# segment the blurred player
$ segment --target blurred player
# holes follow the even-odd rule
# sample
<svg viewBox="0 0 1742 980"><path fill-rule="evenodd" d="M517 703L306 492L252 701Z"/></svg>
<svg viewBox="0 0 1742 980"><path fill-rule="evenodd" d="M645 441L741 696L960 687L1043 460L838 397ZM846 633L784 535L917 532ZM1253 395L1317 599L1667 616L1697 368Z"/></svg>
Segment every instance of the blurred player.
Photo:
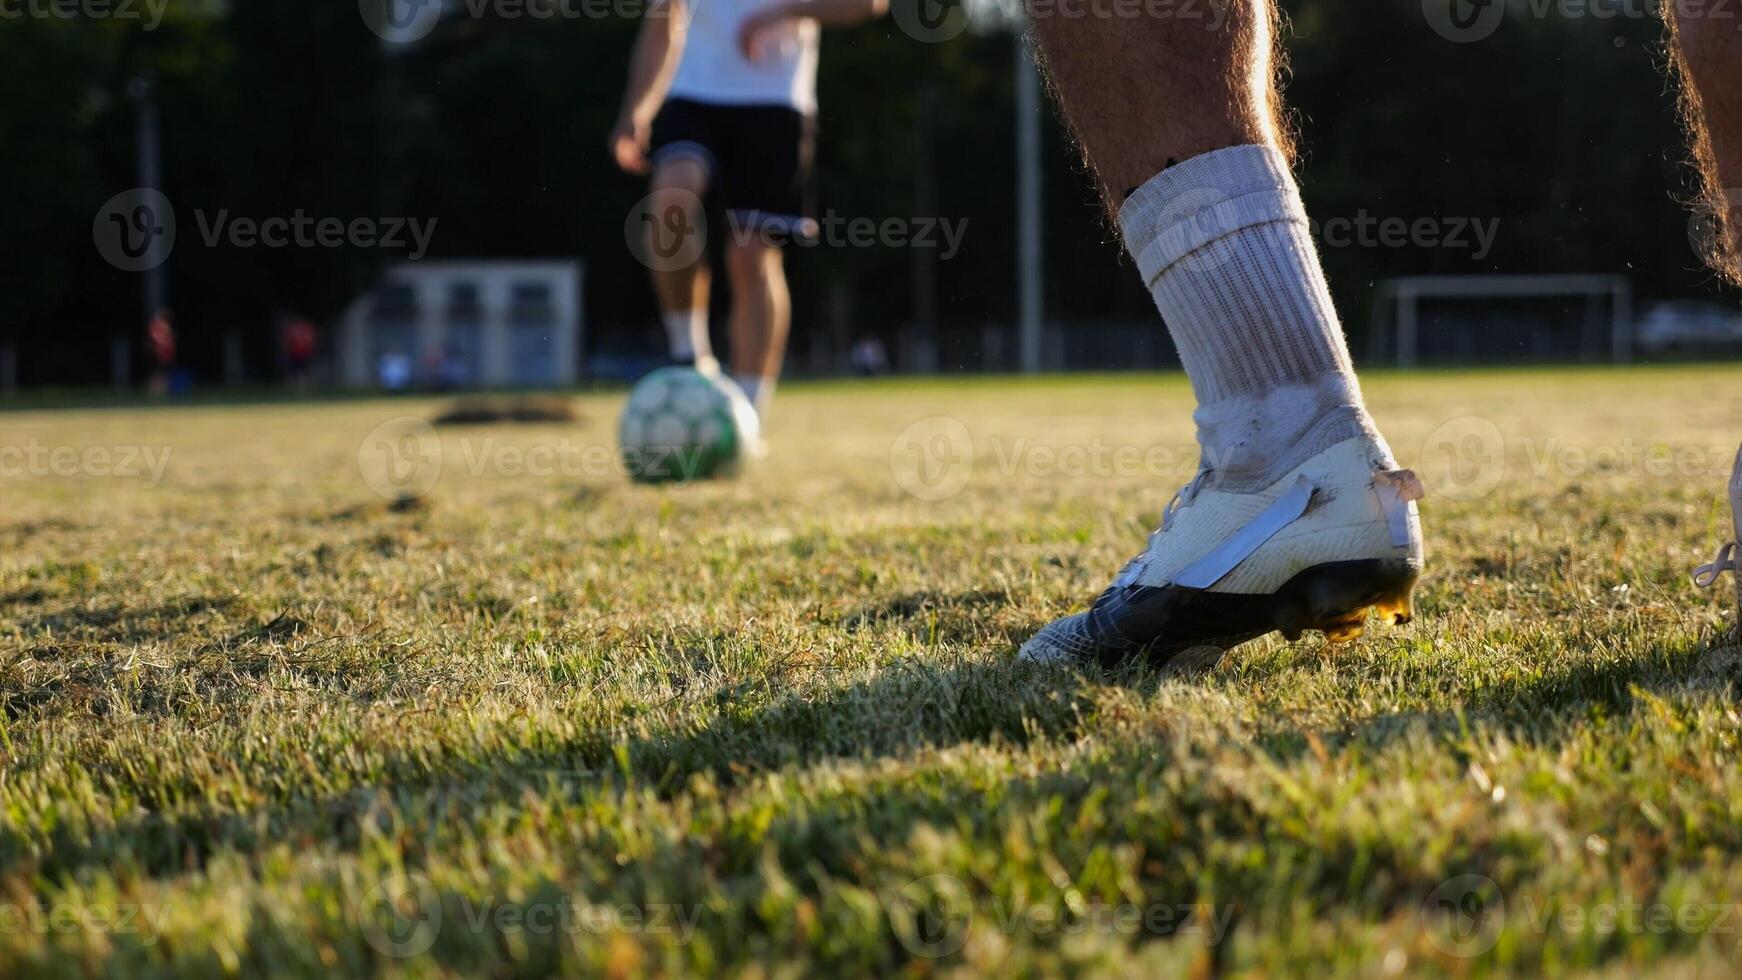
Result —
<svg viewBox="0 0 1742 980"><path fill-rule="evenodd" d="M156 312L146 327L146 345L150 361L149 390L152 395L161 396L171 392L175 367L177 345L172 313L165 309Z"/></svg>
<svg viewBox="0 0 1742 980"><path fill-rule="evenodd" d="M1173 338L1193 387L1203 468L1166 508L1160 530L1085 612L1054 622L1028 641L1021 654L1029 660L1119 662L1140 654L1215 653L1266 633L1321 629L1334 640L1358 635L1370 609L1406 622L1423 556L1413 476L1399 469L1363 401L1291 168L1291 146L1276 85L1275 8L1270 0L1229 0L1225 19L1142 16L1096 18L1035 15L1034 30L1053 87L1101 184L1105 203ZM1702 18L1703 9L1672 5L1695 154L1720 217L1724 271L1736 276L1737 228L1721 188L1742 188L1742 36L1729 18ZM1732 547L1706 570L1708 579L1734 564Z"/></svg>
<svg viewBox="0 0 1742 980"><path fill-rule="evenodd" d="M712 194L728 217L726 265L731 290L730 355L732 375L761 413L766 412L782 364L791 313L780 245L790 240L815 236L815 222L805 214L814 141L820 25L849 26L883 15L886 0L652 0L635 45L620 116L610 138L611 152L625 172L651 175L650 253L688 255L669 237L693 234L702 227L701 199ZM680 269L655 268L653 279L673 359L713 368L707 323L710 277L705 250L695 249L696 259Z"/></svg>

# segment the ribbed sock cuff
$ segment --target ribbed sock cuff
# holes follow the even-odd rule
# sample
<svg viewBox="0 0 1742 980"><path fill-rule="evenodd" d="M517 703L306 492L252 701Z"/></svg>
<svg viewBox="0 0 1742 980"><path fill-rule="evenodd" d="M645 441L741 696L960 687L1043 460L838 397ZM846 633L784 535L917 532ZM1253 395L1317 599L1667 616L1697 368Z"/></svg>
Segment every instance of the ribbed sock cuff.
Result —
<svg viewBox="0 0 1742 980"><path fill-rule="evenodd" d="M1306 224L1306 214L1294 179L1281 153L1266 145L1243 145L1207 152L1165 169L1136 190L1121 207L1118 218L1121 229L1146 286L1154 287L1155 280L1174 264L1216 240L1253 225L1289 221Z"/></svg>
<svg viewBox="0 0 1742 980"><path fill-rule="evenodd" d="M1296 183L1279 151L1263 145L1229 147L1195 157L1162 171L1131 195L1118 217L1128 247L1168 327L1201 404L1241 396L1260 395L1279 386L1308 382L1327 374L1346 375L1354 387L1352 365L1311 237Z"/></svg>

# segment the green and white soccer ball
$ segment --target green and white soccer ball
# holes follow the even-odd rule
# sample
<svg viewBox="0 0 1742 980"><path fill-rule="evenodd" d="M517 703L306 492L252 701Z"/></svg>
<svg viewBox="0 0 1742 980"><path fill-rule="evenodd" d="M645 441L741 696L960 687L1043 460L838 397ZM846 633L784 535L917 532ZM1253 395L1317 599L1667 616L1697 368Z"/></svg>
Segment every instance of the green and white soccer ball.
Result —
<svg viewBox="0 0 1742 980"><path fill-rule="evenodd" d="M620 446L625 469L636 482L668 482L724 476L735 473L760 442L759 422L754 409L733 381L686 367L670 367L656 370L635 384L620 422Z"/></svg>

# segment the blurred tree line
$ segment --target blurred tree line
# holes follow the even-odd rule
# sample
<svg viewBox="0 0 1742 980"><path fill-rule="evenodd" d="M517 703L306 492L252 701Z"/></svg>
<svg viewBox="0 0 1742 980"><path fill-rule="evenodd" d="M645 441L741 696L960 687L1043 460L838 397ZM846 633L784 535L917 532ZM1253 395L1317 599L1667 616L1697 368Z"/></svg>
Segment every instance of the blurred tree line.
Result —
<svg viewBox="0 0 1742 980"><path fill-rule="evenodd" d="M92 245L92 219L111 196L136 184L130 80L150 72L162 118L163 186L181 221L169 282L186 362L206 380L219 376L220 336L242 330L255 377L272 370L271 316L287 311L328 323L396 254L375 248L208 248L194 215L435 218L431 257L577 256L587 263L589 343L594 349L654 344L652 293L625 244L625 220L645 188L614 170L605 152L636 19L505 16L517 7L462 4L419 44L388 47L366 29L354 0L169 3L163 24L22 18L0 22L0 62L11 67L15 94L0 104L0 183L11 191L4 217L7 260L0 264L0 338L17 344L25 384L103 381L110 338L141 330L139 277L107 266ZM1347 234L1320 247L1358 352L1375 280L1405 273L1625 272L1647 299L1714 290L1690 243L1684 202L1693 196L1657 18L1512 16L1484 41L1456 44L1434 33L1418 0L1288 0L1289 99L1301 137L1305 198L1318 222L1429 218L1497 220L1491 246L1392 247ZM933 324L940 367L975 366L984 327L1015 320L1014 40L1006 31L973 29L943 43L921 43L889 20L824 36L817 209L846 218L939 217L968 223L958 254L894 247L801 249L793 252L796 360L803 365L806 345L878 333L900 353L913 322ZM1066 326L1066 344L1092 343L1097 324L1154 322L1153 309L1100 217L1091 184L1056 117L1045 126L1047 317Z"/></svg>

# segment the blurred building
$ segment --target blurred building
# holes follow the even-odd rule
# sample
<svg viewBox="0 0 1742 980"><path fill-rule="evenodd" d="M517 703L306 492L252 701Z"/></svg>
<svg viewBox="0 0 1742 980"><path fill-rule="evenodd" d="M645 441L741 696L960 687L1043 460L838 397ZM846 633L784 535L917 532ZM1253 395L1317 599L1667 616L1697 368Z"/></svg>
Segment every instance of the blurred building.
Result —
<svg viewBox="0 0 1742 980"><path fill-rule="evenodd" d="M341 320L337 345L339 383L351 387L535 387L568 385L578 381L583 336L582 307L583 274L580 263L566 260L408 262L387 270L376 287L350 304Z"/></svg>

